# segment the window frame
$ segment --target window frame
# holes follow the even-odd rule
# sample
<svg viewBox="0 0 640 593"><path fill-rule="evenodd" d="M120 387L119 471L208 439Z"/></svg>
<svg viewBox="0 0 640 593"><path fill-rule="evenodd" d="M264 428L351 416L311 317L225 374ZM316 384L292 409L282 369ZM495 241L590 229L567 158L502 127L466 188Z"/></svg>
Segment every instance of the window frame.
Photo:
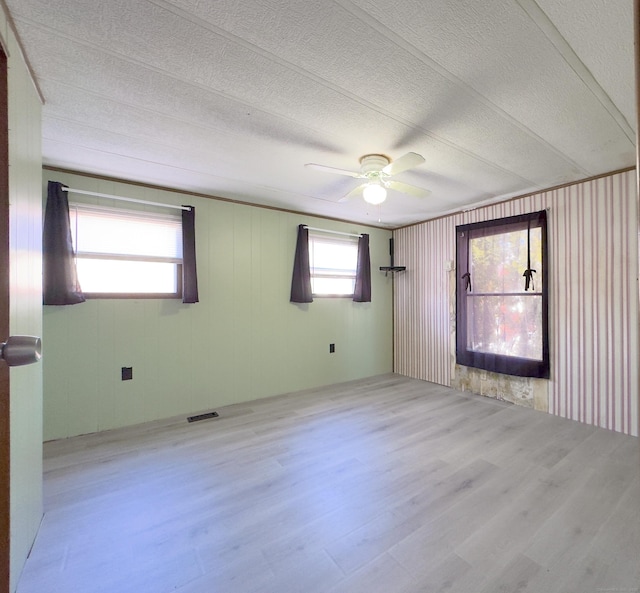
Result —
<svg viewBox="0 0 640 593"><path fill-rule="evenodd" d="M77 229L72 229L73 247L76 261L86 259L100 259L108 261L147 262L171 263L175 265L175 280L176 292L92 292L84 290L80 276L78 280L83 296L87 299L114 299L121 300L136 299L181 299L183 295L182 275L182 257L174 258L126 254L115 254L88 252L79 251L75 240ZM80 202L74 202L69 204L71 223L72 228L74 219L71 211L84 209L88 211L103 212L107 215L116 213L122 216L140 220L146 219L174 219L179 222L179 217L174 217L162 213L97 205Z"/></svg>
<svg viewBox="0 0 640 593"><path fill-rule="evenodd" d="M456 226L456 363L465 366L515 376L543 378L547 380L550 376L548 292L549 263L547 239L547 221L546 210L487 221ZM541 295L542 359L540 360L476 351L468 348L468 319L467 315L468 307L467 297L468 293L464 276L468 269L468 246L470 241L477 237L504 234L526 229L530 226L532 228L541 228L542 269L541 280L541 290L534 293L512 293L515 295ZM523 271L526 265L523 261Z"/></svg>
<svg viewBox="0 0 640 593"><path fill-rule="evenodd" d="M310 230L308 235L309 249L309 267L313 298L353 298L354 295L357 272L358 249L359 243L357 237L343 236L327 236L320 231L314 232ZM346 274L314 273L314 248L313 243L316 239L326 243L330 243L347 246L355 246L356 253L353 273ZM316 293L313 289L314 285L313 278L351 279L353 283L352 289L350 293Z"/></svg>

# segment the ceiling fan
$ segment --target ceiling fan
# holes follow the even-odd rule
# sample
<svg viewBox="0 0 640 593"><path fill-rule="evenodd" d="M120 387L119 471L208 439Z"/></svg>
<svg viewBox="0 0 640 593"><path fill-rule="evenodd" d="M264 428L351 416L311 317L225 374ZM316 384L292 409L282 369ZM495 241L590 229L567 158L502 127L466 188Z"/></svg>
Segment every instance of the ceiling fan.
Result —
<svg viewBox="0 0 640 593"><path fill-rule="evenodd" d="M346 170L312 163L308 163L304 166L331 173L349 176L366 180L338 201L343 201L355 195L362 194L364 200L371 204L381 204L386 198L388 188L417 197L425 197L430 195L431 191L402 182L390 179L398 174L422 164L425 160L420 154L409 152L394 161L382 154L367 154L360 158L361 167L359 171Z"/></svg>

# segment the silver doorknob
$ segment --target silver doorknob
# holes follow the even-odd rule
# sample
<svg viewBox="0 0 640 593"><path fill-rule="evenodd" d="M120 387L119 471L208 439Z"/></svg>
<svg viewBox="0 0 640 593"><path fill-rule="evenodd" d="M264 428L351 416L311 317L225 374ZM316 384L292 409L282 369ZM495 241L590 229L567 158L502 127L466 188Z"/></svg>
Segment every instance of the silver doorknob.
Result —
<svg viewBox="0 0 640 593"><path fill-rule="evenodd" d="M41 338L34 336L10 336L6 342L0 344L0 358L4 360L8 366L19 366L31 364L38 362L41 358Z"/></svg>

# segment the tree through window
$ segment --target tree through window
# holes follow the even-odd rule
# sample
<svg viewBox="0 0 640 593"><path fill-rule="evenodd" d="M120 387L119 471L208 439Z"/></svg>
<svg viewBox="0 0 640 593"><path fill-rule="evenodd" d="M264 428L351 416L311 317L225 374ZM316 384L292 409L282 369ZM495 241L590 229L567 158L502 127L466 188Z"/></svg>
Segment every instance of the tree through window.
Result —
<svg viewBox="0 0 640 593"><path fill-rule="evenodd" d="M457 239L457 284L456 317L457 322L456 359L459 364L512 375L549 378L548 323L546 244L546 211L456 227Z"/></svg>

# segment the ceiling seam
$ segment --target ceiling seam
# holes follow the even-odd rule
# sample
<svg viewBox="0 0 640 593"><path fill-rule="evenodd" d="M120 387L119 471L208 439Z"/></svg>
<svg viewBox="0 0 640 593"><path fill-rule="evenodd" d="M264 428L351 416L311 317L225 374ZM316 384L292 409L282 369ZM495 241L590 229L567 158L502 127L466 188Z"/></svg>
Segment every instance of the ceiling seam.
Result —
<svg viewBox="0 0 640 593"><path fill-rule="evenodd" d="M63 86L71 90L79 91L97 98L119 105L123 105L129 108L150 114L166 117L174 121L210 130L213 132L229 134L231 136L242 137L245 135L228 128L224 129L204 123L200 120L193 120L177 117L172 114L176 112L161 111L156 109L151 109L138 103L128 102L120 99L116 100L109 96L86 88L72 85L58 79L44 76L39 80L57 85ZM258 108L254 108L253 105L229 97L239 103L256 112L261 112L270 116L293 123L300 129L305 129L316 134L321 131L307 126L285 116ZM206 87L201 87L196 82L192 85L206 91ZM80 124L80 121L63 118L67 121ZM62 120L59 116L51 116L55 118ZM221 94L219 95L227 98L228 96ZM157 72L163 74L162 70ZM100 128L93 128L97 130Z"/></svg>
<svg viewBox="0 0 640 593"><path fill-rule="evenodd" d="M167 144L163 142L158 142L156 138L147 137L138 135L134 136L117 131L110 130L109 133L113 135L135 141L147 142L152 140L156 146L162 146L169 149L175 149L176 145ZM92 130L98 132L104 133L104 129L99 127L93 126L83 121L79 121L56 115L50 115L46 118L51 121L58 121L82 127L83 129ZM51 141L57 141L57 138L46 137L44 134L42 138L46 138ZM87 148L87 146L82 146L83 148Z"/></svg>
<svg viewBox="0 0 640 593"><path fill-rule="evenodd" d="M321 132L321 130L305 126L298 121L276 112L266 110L253 103L249 103L242 99L194 81L186 81L175 76L168 70L159 68L131 58L127 55L108 50L100 46L65 34L27 19L16 19L21 22L38 29L46 31L66 40L92 49L123 61L154 72L179 83L183 86L191 86L239 104L255 111L283 119L317 133ZM38 79L64 85L72 89L77 89L102 98L110 98L103 94L70 84L53 77L39 76ZM117 100L116 102L135 107L139 106Z"/></svg>
<svg viewBox="0 0 640 593"><path fill-rule="evenodd" d="M409 120L391 114L383 108L343 88L260 47L214 25L206 20L196 17L164 0L148 0L149 2L167 10L175 15L239 45L305 77L310 79L372 110L409 128L418 130L428 137L504 173L517 177L523 181L535 184L532 180L525 178L514 172L497 165L447 139ZM466 91L500 117L539 143L543 144L546 148L585 175L590 174L583 167L542 138L523 125L450 72L409 43L404 41L386 27L347 0L334 0L335 3L354 16L367 20L369 25L375 28L392 42L418 59L437 74ZM354 10L345 7L344 3L349 3ZM393 38L387 34L392 32ZM380 27L374 27L373 22Z"/></svg>
<svg viewBox="0 0 640 593"><path fill-rule="evenodd" d="M589 172L567 155L551 144L528 127L518 121L488 98L431 58L415 46L404 39L374 17L357 6L350 0L332 0L346 11L364 21L382 35L421 61L425 65L459 88L472 98L480 102L504 120L524 133L537 142L543 145L554 154L587 176Z"/></svg>
<svg viewBox="0 0 640 593"><path fill-rule="evenodd" d="M237 133L230 129L225 129L214 127L209 124L202 124L202 123L181 118L175 118L170 114L165 112L147 108L135 104L117 101L117 104L122 104L134 109L156 116L167 117L175 121L189 125L198 126L216 133L226 134L232 137L244 138L244 134ZM61 85L73 90L78 90L106 101L115 102L107 96L84 89L78 89L78 88L55 79L45 77L42 80ZM47 115L47 119L55 120L65 122L102 132L102 129L88 124L84 121L59 116L55 114ZM110 132L136 141L152 139L139 135L129 135L119 132ZM536 187L543 187L539 184L530 180L524 180ZM518 175L511 175L512 178L523 180ZM173 146L165 145L169 148L173 148ZM312 196L316 199L323 199Z"/></svg>
<svg viewBox="0 0 640 593"><path fill-rule="evenodd" d="M75 144L59 138L55 138L49 137L43 134L42 140L72 147L78 147L84 150L131 160L152 165L155 165L181 171L195 173L199 175L205 175L217 179L232 183L240 183L248 185L253 188L263 189L269 192L283 193L295 198L307 198L333 204L337 204L339 200L332 200L302 193L303 192L295 192L247 181L245 178L240 179L233 177L228 177L212 173L210 169L206 170L191 169L169 163L161 162L115 152L108 150L82 144ZM117 132L113 132L114 135L124 136ZM61 118L53 118L62 121L67 121ZM55 165L46 165L50 167L55 167Z"/></svg>
<svg viewBox="0 0 640 593"><path fill-rule="evenodd" d="M495 151L500 165L543 183L572 179L581 172L524 133L398 45L342 8L339 1L311 7L303 1L262 0L257 4L214 6L186 0L143 0L127 20L122 21L124 3L116 10L77 9L62 15L38 0L5 0L28 18L45 26L37 28L21 24L52 102L44 111L48 162L77 163L87 171L105 169L135 177L137 169L146 178L231 196L263 193L262 202L291 203L327 212L335 200L305 199L305 193L330 198L338 185L301 176L299 164L315 159L306 150L333 152L345 160L351 152L366 152L368 145L392 144L394 150L423 147L434 161L432 172L415 171L415 175L435 185L437 199L420 205L399 200L383 215L389 224L405 224L450 205L465 203L483 186L493 188L473 199L503 199L526 186L514 175L492 174L496 166L483 166L473 152L491 160ZM447 18L432 20L431 7L414 0L401 0L390 13L376 0L349 0L454 74L589 171L628 163L630 142L585 82L523 9L523 2L507 0L486 23L486 10L466 3L463 14L447 0L433 0ZM604 27L629 22L623 10L592 0L594 11L575 3L556 13L556 0L537 0L569 42L625 114L626 68L607 51L628 49L627 36L613 34L598 47L585 38L581 17L602 38ZM292 189L289 197L231 181L247 176L257 184ZM245 46L200 28L206 21L246 40ZM197 26L155 5L164 2L192 12ZM215 159L211 172L223 174L216 189L201 148L210 146ZM436 139L424 127L472 151L469 158ZM148 126L166 128L157 151L144 144L154 133ZM358 202L336 212L357 218L364 215ZM125 153L141 156L137 164L119 156L118 145L126 138ZM260 159L257 170L236 168L244 155L247 167L254 155ZM307 137L315 127L329 140L323 146ZM161 170L164 162L173 163L194 175ZM106 53L77 42L76 37L107 48ZM174 134L177 141L170 155L162 154ZM401 118L419 123L408 134ZM503 41L506 34L513 53L505 55ZM496 45L486 46L487 26ZM54 28L66 32L56 42ZM103 150L89 149L83 157L82 144ZM186 78L186 89L179 88L179 78ZM292 65L309 70L298 75ZM288 158L277 161L281 148ZM190 157L184 151L190 147L196 150ZM363 100L377 104L369 110Z"/></svg>
<svg viewBox="0 0 640 593"><path fill-rule="evenodd" d="M390 114L379 107L354 95L326 80L279 58L225 32L222 36L244 46L248 49L265 57L298 74L303 75L349 99L379 113L390 120L395 121L411 129L417 129L425 136L436 142L440 143L455 151L475 160L489 168L527 183L537 185L534 181L486 159L475 153L464 148L453 142L441 137L410 121ZM285 115L264 109L233 96L193 81L186 82L175 77L170 71L146 64L127 55L118 53L68 35L29 20L22 17L21 22L56 35L61 38L95 50L121 60L141 67L180 82L182 86L189 85L224 98L237 102L254 110L285 119L297 125L302 125L296 120L289 118ZM562 157L565 161L572 163L551 147L552 151ZM583 173L583 168L576 164L576 168ZM311 129L319 134L324 131Z"/></svg>
<svg viewBox="0 0 640 593"><path fill-rule="evenodd" d="M540 7L535 0L515 0L518 4L554 47L568 65L575 73L603 107L615 121L621 130L635 147L636 135L626 118L620 111L604 89L598 82L589 69L575 52L567 41L548 16Z"/></svg>
<svg viewBox="0 0 640 593"><path fill-rule="evenodd" d="M390 114L379 106L316 74L291 62L285 60L273 53L258 46L203 19L193 16L187 12L172 5L162 0L146 0L172 13L177 16L240 46L306 78L311 80L345 97L404 125L411 127L416 126L411 122ZM428 135L437 140L441 140L429 130Z"/></svg>

